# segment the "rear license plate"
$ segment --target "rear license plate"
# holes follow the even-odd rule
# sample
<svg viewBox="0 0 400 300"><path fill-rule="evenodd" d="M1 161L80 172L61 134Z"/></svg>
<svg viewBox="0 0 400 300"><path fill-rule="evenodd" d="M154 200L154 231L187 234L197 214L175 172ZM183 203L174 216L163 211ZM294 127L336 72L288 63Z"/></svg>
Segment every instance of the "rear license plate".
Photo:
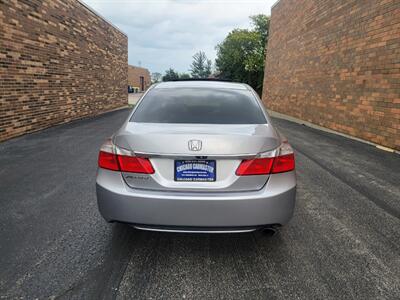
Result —
<svg viewBox="0 0 400 300"><path fill-rule="evenodd" d="M216 181L216 160L175 160L174 177L175 181L203 182L211 182Z"/></svg>

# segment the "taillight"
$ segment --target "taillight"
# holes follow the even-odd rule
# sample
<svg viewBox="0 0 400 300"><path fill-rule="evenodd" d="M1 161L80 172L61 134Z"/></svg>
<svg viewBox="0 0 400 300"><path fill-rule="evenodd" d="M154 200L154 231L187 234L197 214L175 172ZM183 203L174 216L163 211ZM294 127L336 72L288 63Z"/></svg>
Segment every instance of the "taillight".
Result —
<svg viewBox="0 0 400 300"><path fill-rule="evenodd" d="M100 168L112 170L117 171L119 171L119 167L116 155L115 154L102 151L100 151L99 154L98 161L98 165Z"/></svg>
<svg viewBox="0 0 400 300"><path fill-rule="evenodd" d="M100 168L118 171L136 173L153 174L154 170L149 159L145 158L136 157L126 150L121 149L117 147L112 143L111 139L108 139L102 146L99 153L98 161L98 165Z"/></svg>
<svg viewBox="0 0 400 300"><path fill-rule="evenodd" d="M125 172L140 173L149 174L153 174L154 170L152 166L150 161L146 158L133 157L131 156L117 155L118 160L120 168L121 171Z"/></svg>
<svg viewBox="0 0 400 300"><path fill-rule="evenodd" d="M273 166L271 172L272 174L276 173L280 173L287 172L291 171L295 169L295 161L294 154L287 154L289 155L284 155L276 157L274 160Z"/></svg>
<svg viewBox="0 0 400 300"><path fill-rule="evenodd" d="M287 172L291 171L295 169L295 160L293 151L290 145L285 141L277 150L267 153L268 157L264 157L248 160L242 161L236 171L236 176L260 175L264 175Z"/></svg>
<svg viewBox="0 0 400 300"><path fill-rule="evenodd" d="M259 159L245 160L241 162L243 163L241 163L236 171L236 175L241 176L254 175L258 175L269 174L274 160L273 158L257 158Z"/></svg>

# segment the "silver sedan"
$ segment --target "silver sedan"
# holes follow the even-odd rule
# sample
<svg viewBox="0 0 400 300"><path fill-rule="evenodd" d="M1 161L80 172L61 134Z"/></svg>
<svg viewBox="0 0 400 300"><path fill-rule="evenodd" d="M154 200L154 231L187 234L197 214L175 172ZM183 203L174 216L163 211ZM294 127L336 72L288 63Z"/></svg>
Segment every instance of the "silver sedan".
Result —
<svg viewBox="0 0 400 300"><path fill-rule="evenodd" d="M153 85L143 96L121 128L101 146L99 155L96 187L99 210L106 221L127 223L139 229L162 231L197 232L247 232L259 229L272 228L286 224L292 217L295 205L296 185L294 152L288 142L273 125L259 98L252 88L245 84L214 81L176 81Z"/></svg>

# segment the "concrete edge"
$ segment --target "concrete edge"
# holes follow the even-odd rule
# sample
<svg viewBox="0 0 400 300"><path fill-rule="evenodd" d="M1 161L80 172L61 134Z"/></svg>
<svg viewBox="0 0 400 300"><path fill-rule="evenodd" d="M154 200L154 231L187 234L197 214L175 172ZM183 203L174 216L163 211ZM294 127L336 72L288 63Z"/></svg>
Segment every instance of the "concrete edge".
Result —
<svg viewBox="0 0 400 300"><path fill-rule="evenodd" d="M99 116L107 113L120 110L130 108L130 105L128 104L125 105L121 107L118 107L111 110L106 111L92 117L94 117Z"/></svg>
<svg viewBox="0 0 400 300"><path fill-rule="evenodd" d="M350 139L370 145L382 150L393 153L400 154L400 151L387 147L359 138L343 133L324 127L314 124L310 122L306 121L284 114L267 109L268 113L273 117L286 120L292 122L310 127L319 130L329 133L337 135Z"/></svg>
<svg viewBox="0 0 400 300"><path fill-rule="evenodd" d="M7 142L21 138L27 135L38 133L45 130L48 130L55 127L66 125L77 122L85 120L93 119L94 118L99 117L108 113L114 112L119 110L128 109L132 109L132 107L127 104L126 105L119 107L114 108L110 110L104 111L100 113L93 115L87 115L72 119L66 122L58 123L54 124L41 128L30 131L8 138L4 140L0 140L0 145L6 142Z"/></svg>
<svg viewBox="0 0 400 300"><path fill-rule="evenodd" d="M276 0L276 1L271 7L271 11L272 13L272 9L278 5L281 0Z"/></svg>
<svg viewBox="0 0 400 300"><path fill-rule="evenodd" d="M77 0L77 2L87 9L89 11L96 16L100 18L107 23L120 32L127 37L129 36L123 31L111 22L106 18L99 13L94 9L84 2L82 1L84 0Z"/></svg>

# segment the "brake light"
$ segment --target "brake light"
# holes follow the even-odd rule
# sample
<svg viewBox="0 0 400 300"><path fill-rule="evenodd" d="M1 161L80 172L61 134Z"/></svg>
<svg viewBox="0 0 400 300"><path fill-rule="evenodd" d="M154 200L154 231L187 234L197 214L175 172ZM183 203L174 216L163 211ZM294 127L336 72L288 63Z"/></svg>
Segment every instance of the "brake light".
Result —
<svg viewBox="0 0 400 300"><path fill-rule="evenodd" d="M273 166L271 172L272 174L276 173L280 173L287 172L291 171L295 169L295 160L293 152L292 154L285 155L276 157L274 160Z"/></svg>
<svg viewBox="0 0 400 300"><path fill-rule="evenodd" d="M98 165L100 168L112 170L117 171L119 171L119 167L116 155L115 154L102 151L100 151L99 154L98 161Z"/></svg>
<svg viewBox="0 0 400 300"><path fill-rule="evenodd" d="M121 171L125 172L140 173L149 174L153 174L154 170L152 166L150 161L146 158L133 157L131 156L117 155L118 160L120 168Z"/></svg>
<svg viewBox="0 0 400 300"><path fill-rule="evenodd" d="M241 163L236 171L236 175L241 176L254 175L258 175L269 174L273 164L274 160L273 158L257 158L259 159L245 160L241 162L243 163Z"/></svg>
<svg viewBox="0 0 400 300"><path fill-rule="evenodd" d="M154 170L151 163L149 159L145 158L142 158L131 155L129 151L118 148L112 143L111 139L108 139L102 146L99 153L98 162L98 166L101 168L116 171L149 174L153 174Z"/></svg>
<svg viewBox="0 0 400 300"><path fill-rule="evenodd" d="M236 171L236 176L260 175L264 175L280 173L287 172L291 171L295 169L295 159L293 151L291 147L287 142L283 142L281 146L275 151L268 153L268 157L264 157L248 160L242 161Z"/></svg>

